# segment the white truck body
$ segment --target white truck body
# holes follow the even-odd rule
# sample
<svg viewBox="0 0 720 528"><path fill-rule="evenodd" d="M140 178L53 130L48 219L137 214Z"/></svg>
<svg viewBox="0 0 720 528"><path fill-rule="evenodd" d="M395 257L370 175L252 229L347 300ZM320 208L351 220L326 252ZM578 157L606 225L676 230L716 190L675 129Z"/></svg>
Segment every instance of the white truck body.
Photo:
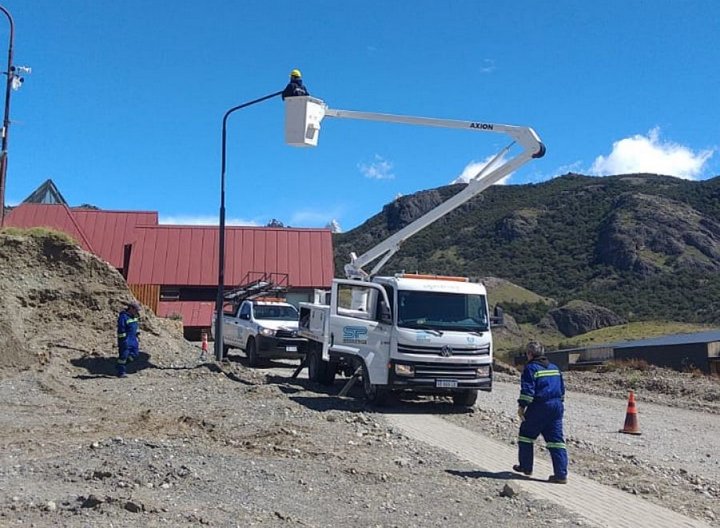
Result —
<svg viewBox="0 0 720 528"><path fill-rule="evenodd" d="M388 391L401 389L452 394L456 405L473 405L479 390L490 390L492 385L492 339L485 286L457 277L414 276L377 277L379 270L400 248L404 241L510 174L529 161L545 155L545 148L533 128L478 121L464 121L331 109L321 100L307 96L286 99L286 129L295 140L291 144L316 145L321 120L325 117L344 118L459 129L477 132L506 134L513 140L475 175L464 189L359 256L352 252L344 270L349 280L334 280L329 304L300 303L300 333L309 339L306 358L310 379L329 384L338 371L362 377L365 394L370 401L380 402ZM523 150L506 161L505 155L516 145ZM369 273L362 268L376 261Z"/></svg>
<svg viewBox="0 0 720 528"><path fill-rule="evenodd" d="M285 302L254 300L244 300L232 314L224 313L222 322L223 326L223 349L225 353L231 348L236 348L244 350L251 366L256 366L264 359L277 359L281 358L292 359L302 358L304 353L303 346L307 341L298 335L298 312L294 306ZM213 320L212 330L214 339L215 324Z"/></svg>

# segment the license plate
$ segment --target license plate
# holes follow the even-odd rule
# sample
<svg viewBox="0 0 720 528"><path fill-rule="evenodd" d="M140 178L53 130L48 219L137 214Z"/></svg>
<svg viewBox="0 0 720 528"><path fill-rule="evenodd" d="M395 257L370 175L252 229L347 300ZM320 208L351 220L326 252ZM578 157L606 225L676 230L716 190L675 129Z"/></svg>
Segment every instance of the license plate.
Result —
<svg viewBox="0 0 720 528"><path fill-rule="evenodd" d="M297 346L286 346L286 352L297 352Z"/></svg>
<svg viewBox="0 0 720 528"><path fill-rule="evenodd" d="M439 388L456 388L458 385L458 381L456 380L436 380L436 387Z"/></svg>

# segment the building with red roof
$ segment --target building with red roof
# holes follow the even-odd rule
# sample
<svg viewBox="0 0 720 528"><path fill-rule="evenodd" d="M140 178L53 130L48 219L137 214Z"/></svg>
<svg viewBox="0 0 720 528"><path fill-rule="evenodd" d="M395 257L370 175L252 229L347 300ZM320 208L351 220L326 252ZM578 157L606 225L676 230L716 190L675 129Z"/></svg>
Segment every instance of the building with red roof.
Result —
<svg viewBox="0 0 720 528"><path fill-rule="evenodd" d="M136 298L162 317L181 318L187 337L196 337L200 331L210 327L217 293L218 267L218 227L159 225L157 211L107 211L89 207L69 207L50 179L6 216L4 225L24 228L45 227L62 231L75 239L82 248L104 259L122 273ZM334 275L332 238L330 229L225 226L225 286L226 292L261 275L281 277L288 301L294 304L313 299L314 289L329 289Z"/></svg>

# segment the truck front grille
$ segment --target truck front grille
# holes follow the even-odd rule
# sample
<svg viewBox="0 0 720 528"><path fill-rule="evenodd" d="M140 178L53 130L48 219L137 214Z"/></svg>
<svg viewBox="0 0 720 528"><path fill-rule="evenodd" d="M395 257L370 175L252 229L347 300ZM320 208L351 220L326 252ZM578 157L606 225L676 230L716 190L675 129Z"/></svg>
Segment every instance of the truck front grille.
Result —
<svg viewBox="0 0 720 528"><path fill-rule="evenodd" d="M276 330L275 336L279 338L294 338L298 337L298 331L296 330L280 329Z"/></svg>
<svg viewBox="0 0 720 528"><path fill-rule="evenodd" d="M440 379L444 378L453 379L477 379L477 366L454 364L417 363L414 363L415 371L415 378L431 378Z"/></svg>
<svg viewBox="0 0 720 528"><path fill-rule="evenodd" d="M490 352L490 345L486 344L481 346L460 346L444 347L430 346L408 345L398 345L398 352L405 354L414 354L429 355L441 357L461 356L480 355L488 355Z"/></svg>

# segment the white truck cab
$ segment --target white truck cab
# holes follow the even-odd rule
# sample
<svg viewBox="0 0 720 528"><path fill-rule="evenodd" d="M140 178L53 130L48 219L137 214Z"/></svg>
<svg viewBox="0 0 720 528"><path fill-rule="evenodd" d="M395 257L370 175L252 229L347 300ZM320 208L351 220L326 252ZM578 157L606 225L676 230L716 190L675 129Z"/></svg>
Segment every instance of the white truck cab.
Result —
<svg viewBox="0 0 720 528"><path fill-rule="evenodd" d="M338 371L350 376L359 368L362 374L365 397L375 403L381 403L389 392L408 391L425 394L445 394L451 396L457 406L472 406L476 400L478 390L490 391L492 387L492 340L486 290L484 285L458 277L401 274L391 277L375 277L371 282L339 279L334 281L330 305L300 303L300 334L309 339L307 363L311 380L331 384Z"/></svg>

